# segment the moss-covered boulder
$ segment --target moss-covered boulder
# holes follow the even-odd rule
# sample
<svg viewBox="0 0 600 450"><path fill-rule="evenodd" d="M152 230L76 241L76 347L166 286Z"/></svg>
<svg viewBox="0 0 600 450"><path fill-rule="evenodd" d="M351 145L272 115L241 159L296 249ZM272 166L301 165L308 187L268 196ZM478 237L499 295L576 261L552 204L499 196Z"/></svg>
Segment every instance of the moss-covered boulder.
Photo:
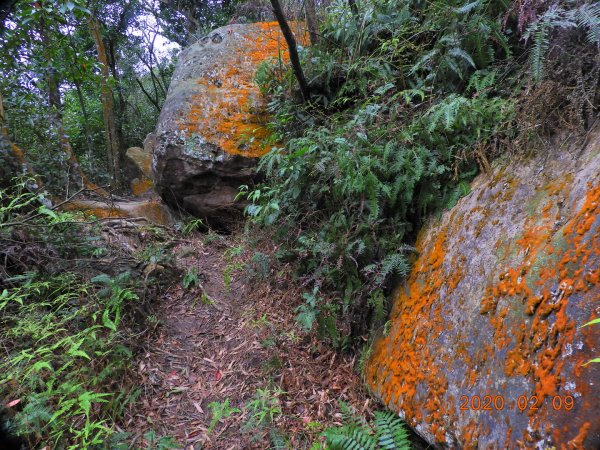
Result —
<svg viewBox="0 0 600 450"><path fill-rule="evenodd" d="M583 364L600 355L600 325L579 328L585 323L600 316L600 130L594 130L583 143L565 144L563 139L533 157L499 163L491 176L481 176L474 181L471 193L421 232L417 245L418 257L408 280L398 288L387 334L376 341L365 373L369 387L388 407L397 412L427 440L442 448L570 448L585 449L600 448L600 402L597 388L600 381L600 364Z"/></svg>

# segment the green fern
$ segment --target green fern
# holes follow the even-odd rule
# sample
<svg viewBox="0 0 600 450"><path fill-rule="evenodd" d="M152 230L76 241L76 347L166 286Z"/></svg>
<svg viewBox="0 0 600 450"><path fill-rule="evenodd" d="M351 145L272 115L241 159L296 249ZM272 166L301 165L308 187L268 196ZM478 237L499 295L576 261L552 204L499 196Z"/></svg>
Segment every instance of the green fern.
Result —
<svg viewBox="0 0 600 450"><path fill-rule="evenodd" d="M570 10L566 10L560 6L554 5L547 10L543 15L529 26L523 36L525 40L533 38L533 43L530 56L530 62L534 81L539 82L543 77L545 59L550 43L550 32L556 28L561 28L565 29L578 27L586 31L587 42L600 47L600 4L585 4Z"/></svg>
<svg viewBox="0 0 600 450"><path fill-rule="evenodd" d="M351 417L346 419L347 423L340 427L327 429L323 434L326 439L326 448L330 450L376 450L380 449L391 450L410 450L411 447L407 432L403 425L403 422L397 416L390 412L379 411L375 413L375 418L371 424L364 423L353 413Z"/></svg>
<svg viewBox="0 0 600 450"><path fill-rule="evenodd" d="M374 414L375 416L374 422L378 443L380 448L388 450L410 450L411 447L408 438L408 434L400 418L397 416L389 412L376 411Z"/></svg>
<svg viewBox="0 0 600 450"><path fill-rule="evenodd" d="M572 14L578 25L582 28L587 29L587 39L589 43L594 44L600 47L600 3L594 4L585 4L576 9Z"/></svg>
<svg viewBox="0 0 600 450"><path fill-rule="evenodd" d="M285 437L280 431L275 428L271 428L269 431L269 436L271 444L271 450L288 450L290 447L288 442Z"/></svg>

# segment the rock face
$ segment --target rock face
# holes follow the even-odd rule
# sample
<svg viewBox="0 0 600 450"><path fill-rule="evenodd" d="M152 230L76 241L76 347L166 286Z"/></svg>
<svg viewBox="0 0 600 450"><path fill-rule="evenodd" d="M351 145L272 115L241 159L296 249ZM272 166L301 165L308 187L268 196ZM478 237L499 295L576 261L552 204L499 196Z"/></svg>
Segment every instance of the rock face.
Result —
<svg viewBox="0 0 600 450"><path fill-rule="evenodd" d="M564 141L521 162L499 163L491 176L480 176L474 181L471 193L421 232L417 245L418 255L409 279L397 291L388 334L376 340L366 371L367 382L377 397L399 414L430 442L441 448L492 449L517 448L600 448L600 402L598 395L600 364L582 365L600 355L600 325L578 328L600 314L600 130L596 129L583 144L564 145Z"/></svg>
<svg viewBox="0 0 600 450"><path fill-rule="evenodd" d="M254 80L256 69L262 61L285 54L286 46L276 22L262 23L229 25L218 29L182 52L170 85L168 95L160 116L156 132L148 136L145 144L153 148L153 164L156 188L165 202L175 209L184 210L217 224L226 223L240 216L242 206L235 199L239 185L252 183L257 158L270 149L263 141L268 135L264 101Z"/></svg>
<svg viewBox="0 0 600 450"><path fill-rule="evenodd" d="M146 222L166 226L174 224L174 220L168 208L158 199L139 199L133 201L111 202L105 201L83 200L75 200L70 202L63 206L63 210L74 211L80 211L89 216L93 216L96 218L115 218L144 219Z"/></svg>
<svg viewBox="0 0 600 450"><path fill-rule="evenodd" d="M153 188L152 159L152 149L137 147L131 147L126 150L126 155L135 165L136 169L136 175L130 183L131 190L133 195L138 196L151 193Z"/></svg>

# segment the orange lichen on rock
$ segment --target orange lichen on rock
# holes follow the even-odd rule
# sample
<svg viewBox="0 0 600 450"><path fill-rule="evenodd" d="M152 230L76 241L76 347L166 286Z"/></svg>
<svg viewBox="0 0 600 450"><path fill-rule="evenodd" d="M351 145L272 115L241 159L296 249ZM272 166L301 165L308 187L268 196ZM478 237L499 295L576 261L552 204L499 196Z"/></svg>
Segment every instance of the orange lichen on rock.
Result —
<svg viewBox="0 0 600 450"><path fill-rule="evenodd" d="M263 22L249 25L250 31L243 34L246 44L230 51L235 52L230 62L223 67L215 67L210 76L196 81L197 85L201 86L189 101L190 106L179 123L179 129L185 132L187 136L199 135L205 142L215 144L226 153L251 157L260 157L270 149L264 142L271 135L267 128L268 118L265 99L261 95L254 79L255 71L261 62L274 58L280 58L285 65L289 59L287 48L277 22ZM299 33L300 41L304 41L303 33Z"/></svg>
<svg viewBox="0 0 600 450"><path fill-rule="evenodd" d="M80 211L87 217L100 219L119 218L141 218L145 219L149 222L161 225L170 225L173 221L167 207L157 199L151 200L108 203L87 200L73 201L66 203L62 208L69 211Z"/></svg>
<svg viewBox="0 0 600 450"><path fill-rule="evenodd" d="M430 354L427 344L427 336L430 330L426 322L413 328L415 317L429 317L432 323L442 318L443 310L430 311L430 307L440 295L443 288L448 296L459 281L455 279L451 284L444 281L442 266L445 255L445 234L439 233L430 251L420 258L407 284L408 288L399 290L392 313L392 329L388 335L378 340L374 345L372 354L366 373L368 382L385 404L394 410L401 404L408 420L415 421L421 416L421 407L427 412L422 419L431 424L432 432L441 443L444 439L445 430L440 424L440 419L454 406L443 400L448 386L443 373L437 364L435 355ZM429 394L424 398L417 398L417 390L419 386L426 386ZM422 249L422 242L417 242L417 249ZM394 349L393 353L389 352L390 347Z"/></svg>
<svg viewBox="0 0 600 450"><path fill-rule="evenodd" d="M420 425L420 432L431 440L453 448L493 448L505 439L507 447L535 447L547 437L565 448L584 448L593 433L584 415L600 409L591 403L595 394L584 381L587 376L581 366L597 345L597 331L577 330L577 326L594 317L600 286L600 181L595 171L587 172L588 184L578 182L571 173L528 190L513 183L501 183L501 174L482 188L480 194L464 201L470 207L453 211L419 235L417 246L419 256L407 281L396 292L389 333L377 339L365 370L367 383L376 395L392 410L401 411L409 424ZM459 397L487 394L502 396L506 403L515 403L520 395L536 399L542 406L538 409L466 412L459 409ZM577 398L572 412L552 408L554 397L567 395ZM559 428L553 425L572 419L573 427Z"/></svg>
<svg viewBox="0 0 600 450"><path fill-rule="evenodd" d="M134 196L140 196L150 191L153 187L153 181L148 178L142 175L141 179L139 178L134 179L131 183L131 191Z"/></svg>

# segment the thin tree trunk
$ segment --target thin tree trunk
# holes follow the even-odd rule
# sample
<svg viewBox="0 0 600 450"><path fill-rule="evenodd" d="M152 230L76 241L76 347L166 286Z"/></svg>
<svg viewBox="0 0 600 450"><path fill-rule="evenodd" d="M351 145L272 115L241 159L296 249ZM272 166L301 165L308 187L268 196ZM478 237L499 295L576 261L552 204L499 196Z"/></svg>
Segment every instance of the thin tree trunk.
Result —
<svg viewBox="0 0 600 450"><path fill-rule="evenodd" d="M98 58L101 65L101 99L105 132L105 138L110 169L113 182L116 188L120 190L121 184L121 161L120 148L115 119L114 107L112 90L109 84L110 72L105 47L100 32L100 28L98 22L91 16L88 20L88 25L95 42Z"/></svg>
<svg viewBox="0 0 600 450"><path fill-rule="evenodd" d="M3 137L8 137L8 130L7 119L3 104L3 99L1 91L0 93L0 135L5 136Z"/></svg>
<svg viewBox="0 0 600 450"><path fill-rule="evenodd" d="M77 80L75 75L73 75L73 82L75 86L78 99L84 122L84 131L86 139L86 144L89 156L91 157L93 153L93 147L91 135L89 127L89 115L86 108L84 99L79 82Z"/></svg>
<svg viewBox="0 0 600 450"><path fill-rule="evenodd" d="M90 183L86 175L84 174L74 153L68 136L64 128L62 112L62 104L57 73L55 67L49 66L45 74L47 87L48 101L50 112L50 121L57 134L59 145L66 158L69 169L69 174L66 188L68 194L70 185L73 182L79 190L80 187L89 187ZM49 43L49 38L43 17L40 22L39 33L46 45ZM48 47L45 47L45 56L48 61L51 61L51 56L48 51Z"/></svg>
<svg viewBox="0 0 600 450"><path fill-rule="evenodd" d="M317 45L319 40L318 25L317 19L316 12L315 0L306 0L305 7L305 13L311 45L313 46Z"/></svg>
<svg viewBox="0 0 600 450"><path fill-rule="evenodd" d="M36 186L31 186L35 189L42 188L44 184L38 175L34 171L26 159L23 150L9 139L9 130L7 120L6 112L3 105L3 97L0 91L0 142L4 141L4 145L9 145L8 151L14 162L18 167L14 167L21 173L30 175L35 181ZM0 174L8 169L6 167L0 167ZM10 177L17 175L18 173L10 173ZM0 180L0 182L8 180Z"/></svg>
<svg viewBox="0 0 600 450"><path fill-rule="evenodd" d="M305 102L309 100L310 96L310 92L300 62L297 50L297 45L293 34L286 20L281 6L278 0L270 0L273 10L289 49L290 61L292 65L292 68L299 85L303 99Z"/></svg>
<svg viewBox="0 0 600 450"><path fill-rule="evenodd" d="M150 102L156 109L160 114L160 107L158 103L158 100L153 98L152 97L146 90L143 85L141 81L136 77L135 79L137 83L140 87L145 96L147 97ZM157 94L156 90L155 93Z"/></svg>
<svg viewBox="0 0 600 450"><path fill-rule="evenodd" d="M127 103L123 94L122 85L120 81L120 76L117 69L117 59L114 40L108 38L108 47L107 58L109 65L116 89L118 102L118 108L115 109L116 117L115 123L116 123L117 136L119 145L120 158L122 160L126 152L125 141L123 133L123 126Z"/></svg>
<svg viewBox="0 0 600 450"><path fill-rule="evenodd" d="M81 84L78 80L78 76L74 70L72 70L71 73L73 83L75 87L79 103L83 118L84 124L84 132L86 140L86 144L89 157L91 162L93 152L93 140L91 136L90 128L89 123L89 114L88 114L81 88ZM74 52L73 54L77 54L77 49L74 42L71 34L69 32L70 45ZM75 57L73 59L73 67L76 67L78 64Z"/></svg>

